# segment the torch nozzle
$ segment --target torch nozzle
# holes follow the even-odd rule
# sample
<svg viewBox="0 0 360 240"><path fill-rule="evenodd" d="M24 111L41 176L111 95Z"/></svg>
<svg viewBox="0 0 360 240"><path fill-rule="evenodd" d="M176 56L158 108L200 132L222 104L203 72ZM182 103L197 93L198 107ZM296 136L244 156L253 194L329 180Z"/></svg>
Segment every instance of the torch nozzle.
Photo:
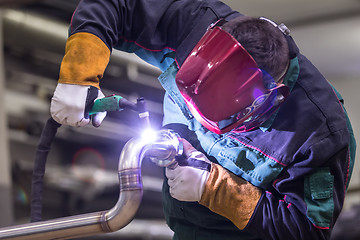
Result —
<svg viewBox="0 0 360 240"><path fill-rule="evenodd" d="M145 99L143 97L139 97L137 100L137 111L139 115L140 121L141 119L142 124L145 128L146 129L151 129L150 119L149 118L149 113L146 104Z"/></svg>

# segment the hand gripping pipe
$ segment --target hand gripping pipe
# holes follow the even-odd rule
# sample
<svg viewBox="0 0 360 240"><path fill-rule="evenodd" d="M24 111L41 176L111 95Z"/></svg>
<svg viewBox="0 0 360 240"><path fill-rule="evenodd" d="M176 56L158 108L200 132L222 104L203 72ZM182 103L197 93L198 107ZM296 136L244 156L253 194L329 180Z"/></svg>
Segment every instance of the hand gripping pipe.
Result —
<svg viewBox="0 0 360 240"><path fill-rule="evenodd" d="M73 216L44 221L35 222L21 225L0 228L0 239L34 239L38 240L45 239L69 239L117 231L121 229L131 222L138 209L142 199L143 189L141 175L141 165L142 161L145 157L149 157L153 162L160 166L167 166L175 162L175 156L181 156L183 149L182 143L179 140L177 134L170 130L161 130L156 132L152 141L149 136L143 137L135 137L129 140L125 145L120 155L118 169L119 182L120 192L118 201L110 210Z"/></svg>

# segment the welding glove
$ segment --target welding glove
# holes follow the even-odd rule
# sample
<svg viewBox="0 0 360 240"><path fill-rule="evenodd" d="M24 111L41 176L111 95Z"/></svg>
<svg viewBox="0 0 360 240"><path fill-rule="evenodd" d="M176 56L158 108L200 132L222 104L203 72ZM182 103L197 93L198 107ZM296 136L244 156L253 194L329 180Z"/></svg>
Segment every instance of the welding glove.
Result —
<svg viewBox="0 0 360 240"><path fill-rule="evenodd" d="M104 96L100 90L99 82L103 75L109 61L111 51L100 38L90 33L83 32L79 32L70 36L67 40L65 50L65 54L61 64L58 84L55 90L51 103L50 111L53 118L61 124L76 126L83 126L89 123L90 119L88 113L94 100ZM99 126L106 115L106 112L96 114L92 117L94 126Z"/></svg>
<svg viewBox="0 0 360 240"><path fill-rule="evenodd" d="M166 175L168 178L168 182L170 189L170 195L175 198L181 201L197 201L202 205L208 208L212 211L232 221L240 230L244 229L250 220L263 193L261 189L254 186L250 183L228 171L218 164L210 162L205 155L195 150L190 144L183 139L184 147L184 151L186 158L182 164L181 160L175 169L166 168ZM203 167L207 164L211 164L211 168Z"/></svg>
<svg viewBox="0 0 360 240"><path fill-rule="evenodd" d="M168 179L168 184L170 188L170 195L175 198L181 201L199 201L201 197L204 190L205 184L208 178L210 171L211 167L211 163L204 154L196 150L190 143L183 139L182 140L184 148L184 158L180 158L177 162L179 164L175 167L170 167L166 168L166 176Z"/></svg>
<svg viewBox="0 0 360 240"><path fill-rule="evenodd" d="M68 125L76 127L80 127L86 125L90 122L90 118L88 114L92 106L94 101L99 98L103 98L104 94L99 90L92 86L85 86L79 85L58 83L53 96L51 102L50 110L52 118L59 123L64 125ZM91 116L93 126L99 127L106 115L106 112L100 112Z"/></svg>

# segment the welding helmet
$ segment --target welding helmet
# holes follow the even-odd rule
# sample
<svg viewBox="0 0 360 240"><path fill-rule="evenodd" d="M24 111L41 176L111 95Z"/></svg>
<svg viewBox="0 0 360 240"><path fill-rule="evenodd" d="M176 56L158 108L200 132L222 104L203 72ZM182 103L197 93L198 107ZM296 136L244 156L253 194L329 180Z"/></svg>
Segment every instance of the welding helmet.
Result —
<svg viewBox="0 0 360 240"><path fill-rule="evenodd" d="M206 128L215 133L220 134L228 132L232 130L242 132L255 128L264 123L285 99L289 93L288 87L280 83L269 84L265 84L263 80L263 73L252 57L245 49L232 35L215 25L210 27L187 57L176 75L176 83L185 102L190 111L197 120Z"/></svg>

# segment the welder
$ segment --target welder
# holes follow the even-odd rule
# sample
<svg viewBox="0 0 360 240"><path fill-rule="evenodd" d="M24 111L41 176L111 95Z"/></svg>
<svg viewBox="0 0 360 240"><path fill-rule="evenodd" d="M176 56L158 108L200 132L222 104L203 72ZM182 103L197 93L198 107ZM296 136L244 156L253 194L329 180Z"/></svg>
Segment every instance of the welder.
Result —
<svg viewBox="0 0 360 240"><path fill-rule="evenodd" d="M167 223L174 232L174 239L328 239L343 205L354 162L355 144L351 127L340 95L325 79L309 60L300 53L286 26L263 17L246 17L218 0L82 0L73 15L58 82L51 104L51 116L60 123L75 126L84 126L90 122L87 112L87 104L102 96L100 82L109 60L113 48L132 53L163 70L159 80L166 91L164 99L164 128L173 128L183 138L185 157L176 167L166 168L163 189L163 205ZM99 126L106 114L102 113L93 117L93 125ZM199 164L186 164L194 161Z"/></svg>

